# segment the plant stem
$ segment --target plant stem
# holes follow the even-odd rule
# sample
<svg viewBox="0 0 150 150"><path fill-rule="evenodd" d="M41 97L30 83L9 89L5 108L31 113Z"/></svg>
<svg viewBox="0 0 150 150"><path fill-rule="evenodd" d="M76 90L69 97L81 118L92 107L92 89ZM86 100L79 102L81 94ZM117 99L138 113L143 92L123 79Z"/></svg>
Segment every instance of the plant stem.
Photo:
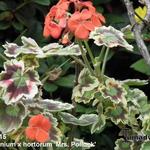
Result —
<svg viewBox="0 0 150 150"><path fill-rule="evenodd" d="M102 69L101 72L101 76L103 76L105 71L106 61L107 63L107 58L109 51L109 47L107 47L103 61Z"/></svg>
<svg viewBox="0 0 150 150"><path fill-rule="evenodd" d="M96 76L99 77L100 77L101 73L101 69L100 68L102 60L102 58L104 54L105 50L105 46L103 44L103 46L98 57L95 58L96 63L95 63L94 67L96 72Z"/></svg>
<svg viewBox="0 0 150 150"><path fill-rule="evenodd" d="M31 0L27 0L29 1L26 1L21 4L13 10L13 13L15 13L26 5L31 2L33 1Z"/></svg>
<svg viewBox="0 0 150 150"><path fill-rule="evenodd" d="M86 66L89 70L92 75L94 75L92 67L91 67L89 62L86 56L86 54L82 46L82 42L78 40L78 43L81 51L82 57L84 61L84 62L86 65Z"/></svg>
<svg viewBox="0 0 150 150"><path fill-rule="evenodd" d="M101 61L103 55L105 50L105 46L103 44L101 51L99 55L99 60Z"/></svg>
<svg viewBox="0 0 150 150"><path fill-rule="evenodd" d="M93 64L94 65L95 64L95 60L92 52L87 41L84 41L84 42L86 49L87 50Z"/></svg>

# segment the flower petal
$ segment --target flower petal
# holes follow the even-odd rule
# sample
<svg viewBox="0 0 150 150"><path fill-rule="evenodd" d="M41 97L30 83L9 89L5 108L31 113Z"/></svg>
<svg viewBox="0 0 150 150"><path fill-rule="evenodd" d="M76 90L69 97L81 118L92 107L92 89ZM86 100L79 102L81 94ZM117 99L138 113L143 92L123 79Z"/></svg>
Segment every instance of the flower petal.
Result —
<svg viewBox="0 0 150 150"><path fill-rule="evenodd" d="M35 140L36 135L38 128L34 127L27 127L25 131L26 137L30 139L31 140Z"/></svg>
<svg viewBox="0 0 150 150"><path fill-rule="evenodd" d="M75 32L75 36L80 39L87 39L89 35L89 31L84 27L85 26L79 25Z"/></svg>
<svg viewBox="0 0 150 150"><path fill-rule="evenodd" d="M90 19L92 15L92 14L89 10L85 9L83 9L81 13L81 19L86 20L86 19Z"/></svg>
<svg viewBox="0 0 150 150"><path fill-rule="evenodd" d="M60 27L65 28L66 26L66 22L67 22L65 17L64 17L60 19L59 24Z"/></svg>
<svg viewBox="0 0 150 150"><path fill-rule="evenodd" d="M48 132L51 128L52 127L51 123L49 119L45 117L45 119L44 117L41 121L41 128L46 131Z"/></svg>
<svg viewBox="0 0 150 150"><path fill-rule="evenodd" d="M41 129L37 129L39 130L36 132L36 138L35 136L36 141L43 143L47 141L49 141L47 140L51 137L49 137L49 133Z"/></svg>
<svg viewBox="0 0 150 150"><path fill-rule="evenodd" d="M96 26L101 26L102 25L98 16L94 15L93 15L91 19L92 23Z"/></svg>
<svg viewBox="0 0 150 150"><path fill-rule="evenodd" d="M93 25L91 21L85 21L83 25L87 30L92 31L93 31L95 26Z"/></svg>
<svg viewBox="0 0 150 150"><path fill-rule="evenodd" d="M61 35L62 28L58 25L54 23L51 23L50 26L51 28L50 33L52 37L56 39L60 37L59 36Z"/></svg>
<svg viewBox="0 0 150 150"><path fill-rule="evenodd" d="M71 32L74 32L77 28L79 24L79 23L80 22L69 19L68 22L68 27Z"/></svg>
<svg viewBox="0 0 150 150"><path fill-rule="evenodd" d="M103 15L101 13L97 13L97 15L98 15L101 22L105 23L105 19Z"/></svg>
<svg viewBox="0 0 150 150"><path fill-rule="evenodd" d="M81 19L81 13L77 11L71 16L71 20L77 20Z"/></svg>
<svg viewBox="0 0 150 150"><path fill-rule="evenodd" d="M44 116L41 114L34 116L30 118L28 125L31 127L36 127L40 125L40 123Z"/></svg>

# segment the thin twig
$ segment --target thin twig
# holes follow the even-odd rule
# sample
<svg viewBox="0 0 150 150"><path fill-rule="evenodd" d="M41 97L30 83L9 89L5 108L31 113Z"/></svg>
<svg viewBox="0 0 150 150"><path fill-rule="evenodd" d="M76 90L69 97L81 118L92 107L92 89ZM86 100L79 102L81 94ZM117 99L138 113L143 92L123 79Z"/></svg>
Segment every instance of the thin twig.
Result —
<svg viewBox="0 0 150 150"><path fill-rule="evenodd" d="M139 24L137 23L136 23L134 10L133 7L132 2L129 1L131 0L124 0L124 2L126 6L128 13L128 17L129 15L130 22L133 27L133 31L137 45L139 49L141 54L145 60L148 65L150 65L150 55L146 46L141 36L141 32L144 26L144 23ZM147 13L144 19L146 22L150 22L150 0L145 0L145 2L147 9Z"/></svg>

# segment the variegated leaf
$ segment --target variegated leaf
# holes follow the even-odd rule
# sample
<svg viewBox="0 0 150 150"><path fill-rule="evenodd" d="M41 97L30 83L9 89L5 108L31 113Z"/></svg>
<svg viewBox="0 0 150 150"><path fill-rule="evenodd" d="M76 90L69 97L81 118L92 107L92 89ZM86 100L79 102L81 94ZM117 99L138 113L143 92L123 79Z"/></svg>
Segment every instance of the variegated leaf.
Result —
<svg viewBox="0 0 150 150"><path fill-rule="evenodd" d="M0 85L5 88L5 93L3 97L3 100L4 98L6 104L10 104L19 101L23 96L29 98L33 98L38 92L38 85L41 84L39 80L39 77L36 71L35 71L31 68L27 70L25 70L24 62L22 61L13 60L5 62L4 67L5 71L1 71L3 72L0 74Z"/></svg>
<svg viewBox="0 0 150 150"><path fill-rule="evenodd" d="M61 137L62 135L60 129L58 127L58 123L57 118L56 118L50 113L45 112L44 115L47 116L52 124L52 127L49 134L50 138L50 141L55 142L60 142L61 141Z"/></svg>
<svg viewBox="0 0 150 150"><path fill-rule="evenodd" d="M31 108L40 108L47 111L52 112L57 112L67 110L69 110L75 107L71 104L62 102L57 100L47 99L42 99L37 101L33 100L25 100L23 101L25 105L26 105Z"/></svg>
<svg viewBox="0 0 150 150"><path fill-rule="evenodd" d="M142 86L148 84L148 80L132 79L128 79L126 80L120 81L121 83L126 84L129 86Z"/></svg>
<svg viewBox="0 0 150 150"><path fill-rule="evenodd" d="M142 132L147 135L150 136L150 117L148 118L149 117L145 118L142 120Z"/></svg>
<svg viewBox="0 0 150 150"><path fill-rule="evenodd" d="M131 88L128 92L126 98L127 96L127 101L131 103L137 108L140 110L144 108L141 108L145 105L147 105L147 97L144 92L136 88L135 87L132 91Z"/></svg>
<svg viewBox="0 0 150 150"><path fill-rule="evenodd" d="M21 103L19 103L15 105L7 105L3 102L5 101L0 100L0 121L1 119L0 124L0 130L2 133L6 133L10 132L14 130L17 130L21 125L23 121L23 120L26 116L26 110L23 104Z"/></svg>
<svg viewBox="0 0 150 150"><path fill-rule="evenodd" d="M12 57L16 58L20 53L22 53L21 47L14 43L10 43L6 42L6 44L2 46L6 49L5 50L4 52L7 57Z"/></svg>
<svg viewBox="0 0 150 150"><path fill-rule="evenodd" d="M103 113L104 110L102 100L101 103L99 99L99 102L97 106L98 120L93 124L91 128L91 132L92 134L96 132L100 133L101 132L104 130L106 123L106 118L104 114Z"/></svg>
<svg viewBox="0 0 150 150"><path fill-rule="evenodd" d="M98 79L95 77L90 75L89 71L87 71L89 70L84 68L80 73L78 80L78 85L73 89L73 93L72 98L74 98L76 102L81 103L79 102L87 103L91 102L89 101L94 98L94 94L96 93L96 88L98 87L99 83Z"/></svg>
<svg viewBox="0 0 150 150"><path fill-rule="evenodd" d="M118 140L114 143L116 144L115 150L134 150L133 147L134 143L130 141L126 141L122 138L120 139L116 139Z"/></svg>
<svg viewBox="0 0 150 150"><path fill-rule="evenodd" d="M113 107L108 107L105 112L104 115L106 115L107 118L111 119L111 121L118 125L120 122L124 124L127 124L128 122L127 118L128 120L127 110L124 108L123 107L121 104L119 104Z"/></svg>
<svg viewBox="0 0 150 150"><path fill-rule="evenodd" d="M73 95L72 96L74 97L71 97L76 99L74 100L78 103L82 103L83 102L85 104L89 103L93 98L94 100L94 95L96 92L96 90L95 89L88 91L86 91L82 93L83 92L79 90L82 90L80 86L81 85L77 85L73 90Z"/></svg>
<svg viewBox="0 0 150 150"><path fill-rule="evenodd" d="M90 125L94 123L98 120L98 115L94 114L83 114L79 119L72 115L68 113L62 112L61 111L60 116L61 118L64 123L76 125L82 126L86 126Z"/></svg>
<svg viewBox="0 0 150 150"><path fill-rule="evenodd" d="M43 55L43 51L42 50L35 41L36 40L31 39L33 38L28 38L24 36L21 37L23 45L22 48L22 53L25 54L32 54L39 55Z"/></svg>
<svg viewBox="0 0 150 150"><path fill-rule="evenodd" d="M91 128L91 132L92 134L96 132L98 132L98 133L102 132L106 124L106 119L104 115L102 113L100 116L99 114L98 120L93 124Z"/></svg>
<svg viewBox="0 0 150 150"><path fill-rule="evenodd" d="M75 107L72 105L72 104L60 102L60 101L46 99L44 100L39 101L39 105L40 105L45 109L51 112L56 112L60 111L69 110Z"/></svg>
<svg viewBox="0 0 150 150"><path fill-rule="evenodd" d="M120 31L116 29L111 26L107 27L106 26L103 26L95 28L95 30L90 33L90 39L94 39L94 43L99 46L104 45L107 47L111 47L110 48L119 46L124 47L127 49L132 51L133 47L132 45L129 45L127 41L123 38L124 34Z"/></svg>
<svg viewBox="0 0 150 150"><path fill-rule="evenodd" d="M44 53L43 55L37 55L37 57L41 58L51 56L67 56L71 55L80 56L81 54L80 49L78 45L75 45L73 44L63 48L63 46L58 44L59 43L54 43L47 45L42 48L42 49Z"/></svg>
<svg viewBox="0 0 150 150"><path fill-rule="evenodd" d="M128 106L128 125L132 126L134 129L134 127L138 127L139 126L138 122L138 118L135 116L137 115L141 112L136 108L133 106Z"/></svg>
<svg viewBox="0 0 150 150"><path fill-rule="evenodd" d="M43 58L51 56L67 56L71 55L80 56L81 54L79 46L75 44L74 43L68 46L64 47L61 45L57 43L52 43L45 46L41 48L36 42L36 41L29 37L29 38L28 38L24 36L21 37L23 45L21 46L16 45L18 44L12 43L8 43L8 42L4 45L2 46L5 48L5 52L6 56L10 57L14 57L15 58L20 54L32 54L36 56L38 58Z"/></svg>
<svg viewBox="0 0 150 150"><path fill-rule="evenodd" d="M140 110L140 114L139 119L143 121L144 120L146 120L150 118L149 115L150 117L150 104L148 103L144 105L143 105L141 109Z"/></svg>
<svg viewBox="0 0 150 150"><path fill-rule="evenodd" d="M106 99L108 98L109 99L113 102L117 104L120 103L124 103L122 104L127 105L127 102L125 97L127 93L126 91L122 86L119 81L117 81L111 78L107 79L105 82L105 86L100 87L100 92L101 92L103 97Z"/></svg>
<svg viewBox="0 0 150 150"><path fill-rule="evenodd" d="M36 56L31 54L31 55L26 54L28 55L24 55L22 58L22 59L25 63L25 67L30 67L28 68L32 67L37 68L39 67L39 62L37 58L35 57Z"/></svg>
<svg viewBox="0 0 150 150"><path fill-rule="evenodd" d="M4 54L5 53L7 57L13 57L15 58L22 53L23 54L30 54L39 55L43 55L43 51L42 50L38 45L32 38L28 38L24 36L22 37L21 37L23 45L22 46L18 46L18 45L14 43L10 43L6 42L6 44L2 46L5 48Z"/></svg>

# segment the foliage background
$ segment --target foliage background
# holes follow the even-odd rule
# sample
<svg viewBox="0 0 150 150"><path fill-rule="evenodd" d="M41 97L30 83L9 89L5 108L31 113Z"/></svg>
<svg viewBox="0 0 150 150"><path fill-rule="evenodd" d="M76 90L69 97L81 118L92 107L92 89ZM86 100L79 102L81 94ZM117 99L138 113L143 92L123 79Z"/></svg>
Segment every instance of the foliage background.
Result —
<svg viewBox="0 0 150 150"><path fill-rule="evenodd" d="M42 34L44 23L44 17L48 12L52 5L56 4L58 0L0 0L0 53L4 52L2 46L6 41L10 42L14 42L18 44L21 42L20 37L24 35L28 37L32 37L41 46L51 42L55 42L58 41L51 38L45 39ZM143 63L138 64L138 68L141 64L142 71L139 72L130 67L133 63L142 58L141 57L135 45L135 49L134 53L125 52L120 48L114 48L110 57L106 69L106 74L119 80L131 78L148 79L150 75L150 71L145 72L145 67L143 70ZM70 60L64 64L62 68L63 70L60 77L57 80L53 81L46 82L44 86L44 97L59 98L65 102L71 103L71 98L73 83L74 75L74 66L70 64ZM114 27L120 29L125 26L129 24L129 22L126 10L122 0L93 0L93 2L99 12L103 13L106 18L106 24ZM76 128L76 137L84 137L86 141L92 141L97 143L95 149L101 148L101 150L113 150L115 140L118 138L119 128L112 124L108 122L106 129L102 133L98 133L91 136L90 131L85 128ZM53 69L57 66L59 66L69 58L57 57L50 57L40 62L39 72L41 75L49 68ZM95 111L94 109L83 105L78 103L77 108L77 113L90 113ZM149 85L140 88L150 97L149 90ZM98 47L92 44L92 48L96 55L98 51ZM3 65L3 59L1 56L0 61L0 68L2 71ZM135 8L140 5L136 0L134 0L134 6ZM134 42L131 38L130 42L134 45ZM139 73L143 71L145 73Z"/></svg>

